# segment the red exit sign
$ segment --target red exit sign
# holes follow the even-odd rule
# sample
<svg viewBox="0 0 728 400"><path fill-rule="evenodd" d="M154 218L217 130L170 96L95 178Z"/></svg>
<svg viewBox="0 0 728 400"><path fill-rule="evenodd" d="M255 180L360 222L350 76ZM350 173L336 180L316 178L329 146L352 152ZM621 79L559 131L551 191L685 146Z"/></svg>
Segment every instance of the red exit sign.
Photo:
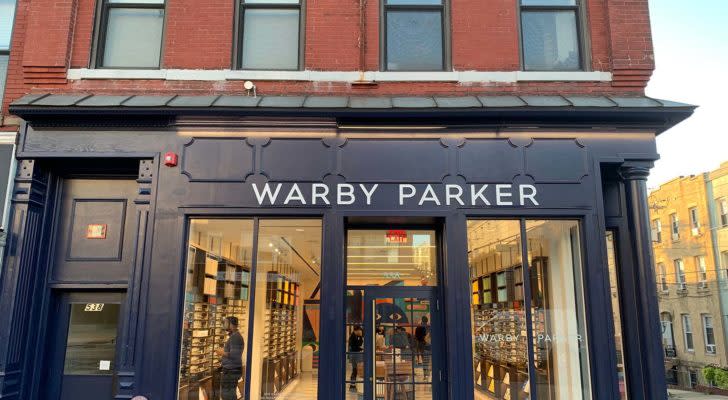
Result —
<svg viewBox="0 0 728 400"><path fill-rule="evenodd" d="M386 242L389 243L407 243L407 232L404 230L388 230L386 233Z"/></svg>

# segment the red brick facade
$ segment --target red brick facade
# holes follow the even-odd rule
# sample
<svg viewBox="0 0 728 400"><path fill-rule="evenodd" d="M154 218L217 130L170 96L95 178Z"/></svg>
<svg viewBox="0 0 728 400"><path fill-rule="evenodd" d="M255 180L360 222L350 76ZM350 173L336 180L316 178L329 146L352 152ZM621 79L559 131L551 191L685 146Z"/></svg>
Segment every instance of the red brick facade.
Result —
<svg viewBox="0 0 728 400"><path fill-rule="evenodd" d="M612 72L612 81L562 82L379 82L368 85L354 85L350 82L276 81L256 80L258 94L339 94L362 95L393 94L407 95L496 93L623 94L642 94L654 67L647 0L581 0L587 17L583 22L588 40L590 70ZM9 103L25 94L47 92L125 94L139 93L207 94L242 93L242 81L104 80L67 80L68 68L88 68L91 56L96 0L18 0L6 92L2 109L6 115ZM303 70L314 71L378 71L380 62L380 0L308 0L303 10L305 17ZM520 67L518 0L449 0L451 64L454 71L518 71ZM233 0L167 0L165 29L162 53L162 69L193 69L226 70L232 68L235 8ZM360 21L364 21L365 27L360 29Z"/></svg>

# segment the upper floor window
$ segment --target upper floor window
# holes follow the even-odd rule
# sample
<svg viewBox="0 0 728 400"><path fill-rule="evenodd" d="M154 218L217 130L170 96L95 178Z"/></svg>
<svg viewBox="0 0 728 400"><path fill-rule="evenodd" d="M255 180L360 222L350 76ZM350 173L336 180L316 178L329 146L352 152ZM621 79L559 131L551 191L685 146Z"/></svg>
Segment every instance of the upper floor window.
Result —
<svg viewBox="0 0 728 400"><path fill-rule="evenodd" d="M692 326L689 314L682 314L682 321L684 337L684 343L686 351L694 351L693 336Z"/></svg>
<svg viewBox="0 0 728 400"><path fill-rule="evenodd" d="M652 221L652 225L653 241L659 243L663 240L661 236L662 232L661 221L658 219L656 219Z"/></svg>
<svg viewBox="0 0 728 400"><path fill-rule="evenodd" d="M15 10L15 0L0 0L0 102L2 102L9 59L10 44Z"/></svg>
<svg viewBox="0 0 728 400"><path fill-rule="evenodd" d="M725 227L728 226L728 199L724 198L721 198L717 200L718 204L719 222L721 227Z"/></svg>
<svg viewBox="0 0 728 400"><path fill-rule="evenodd" d="M300 48L301 36L301 2L297 0L241 0L240 11L239 65L244 69L259 70L299 70L301 65Z"/></svg>
<svg viewBox="0 0 728 400"><path fill-rule="evenodd" d="M523 64L524 70L549 71L569 71L582 69L579 32L579 0L521 0L521 29Z"/></svg>
<svg viewBox="0 0 728 400"><path fill-rule="evenodd" d="M698 211L696 207L693 207L689 209L689 213L691 229L693 235L697 235L699 232L699 227L700 227Z"/></svg>
<svg viewBox="0 0 728 400"><path fill-rule="evenodd" d="M660 286L661 291L666 292L668 291L667 274L664 263L658 263L659 274Z"/></svg>
<svg viewBox="0 0 728 400"><path fill-rule="evenodd" d="M0 0L0 53L7 53L10 48L10 42L15 10L15 0Z"/></svg>
<svg viewBox="0 0 728 400"><path fill-rule="evenodd" d="M686 290L686 275L683 260L681 259L675 259L674 262L675 271L676 277L676 281L678 285L678 290Z"/></svg>
<svg viewBox="0 0 728 400"><path fill-rule="evenodd" d="M384 0L384 7L384 56L384 69L390 71L440 71L446 69L444 43L445 5L444 0Z"/></svg>
<svg viewBox="0 0 728 400"><path fill-rule="evenodd" d="M708 354L716 354L716 346L714 329L713 324L713 319L711 315L706 314L702 314L701 317L703 325L703 332L705 347L705 352Z"/></svg>
<svg viewBox="0 0 728 400"><path fill-rule="evenodd" d="M101 7L96 54L96 63L97 67L114 68L159 68L160 64L165 8L164 0L101 0Z"/></svg>
<svg viewBox="0 0 728 400"><path fill-rule="evenodd" d="M673 213L674 214L670 214L671 230L672 240L677 241L675 240L679 240L679 220L677 214Z"/></svg>
<svg viewBox="0 0 728 400"><path fill-rule="evenodd" d="M705 287L707 280L707 266L705 256L694 256L695 263L697 267L698 273L698 280L700 286Z"/></svg>

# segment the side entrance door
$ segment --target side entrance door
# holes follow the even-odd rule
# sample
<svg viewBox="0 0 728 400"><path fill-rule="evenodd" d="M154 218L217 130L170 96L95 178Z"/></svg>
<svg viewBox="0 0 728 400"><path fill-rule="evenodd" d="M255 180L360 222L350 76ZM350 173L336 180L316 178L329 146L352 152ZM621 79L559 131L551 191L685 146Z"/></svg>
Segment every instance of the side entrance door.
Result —
<svg viewBox="0 0 728 400"><path fill-rule="evenodd" d="M364 389L365 399L378 400L402 399L411 400L431 400L440 398L441 379L443 375L441 359L443 352L442 320L438 302L437 287L384 287L369 287L364 290Z"/></svg>
<svg viewBox="0 0 728 400"><path fill-rule="evenodd" d="M114 397L113 388L116 377L117 347L122 309L125 292L64 292L58 294L50 322L56 336L51 344L50 355L48 395L44 398L66 400L89 400L110 399Z"/></svg>

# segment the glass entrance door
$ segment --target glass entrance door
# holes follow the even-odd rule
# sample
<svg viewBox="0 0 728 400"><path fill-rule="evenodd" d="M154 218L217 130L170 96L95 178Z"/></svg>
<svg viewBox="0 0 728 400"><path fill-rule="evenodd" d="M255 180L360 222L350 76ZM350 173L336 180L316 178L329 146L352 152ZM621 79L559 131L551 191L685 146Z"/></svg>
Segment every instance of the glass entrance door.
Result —
<svg viewBox="0 0 728 400"><path fill-rule="evenodd" d="M114 382L116 378L117 336L120 318L122 314L123 293L66 293L59 296L53 324L57 333L50 350L53 366L49 369L50 383L47 388L49 392L46 398L65 400L84 400L113 398Z"/></svg>
<svg viewBox="0 0 728 400"><path fill-rule="evenodd" d="M440 363L442 336L440 316L435 288L400 288L379 287L352 291L361 301L363 312L363 324L352 326L348 342L348 370L350 378L347 399L382 400L428 400L437 399L441 373ZM357 342L362 343L361 352L357 352Z"/></svg>

